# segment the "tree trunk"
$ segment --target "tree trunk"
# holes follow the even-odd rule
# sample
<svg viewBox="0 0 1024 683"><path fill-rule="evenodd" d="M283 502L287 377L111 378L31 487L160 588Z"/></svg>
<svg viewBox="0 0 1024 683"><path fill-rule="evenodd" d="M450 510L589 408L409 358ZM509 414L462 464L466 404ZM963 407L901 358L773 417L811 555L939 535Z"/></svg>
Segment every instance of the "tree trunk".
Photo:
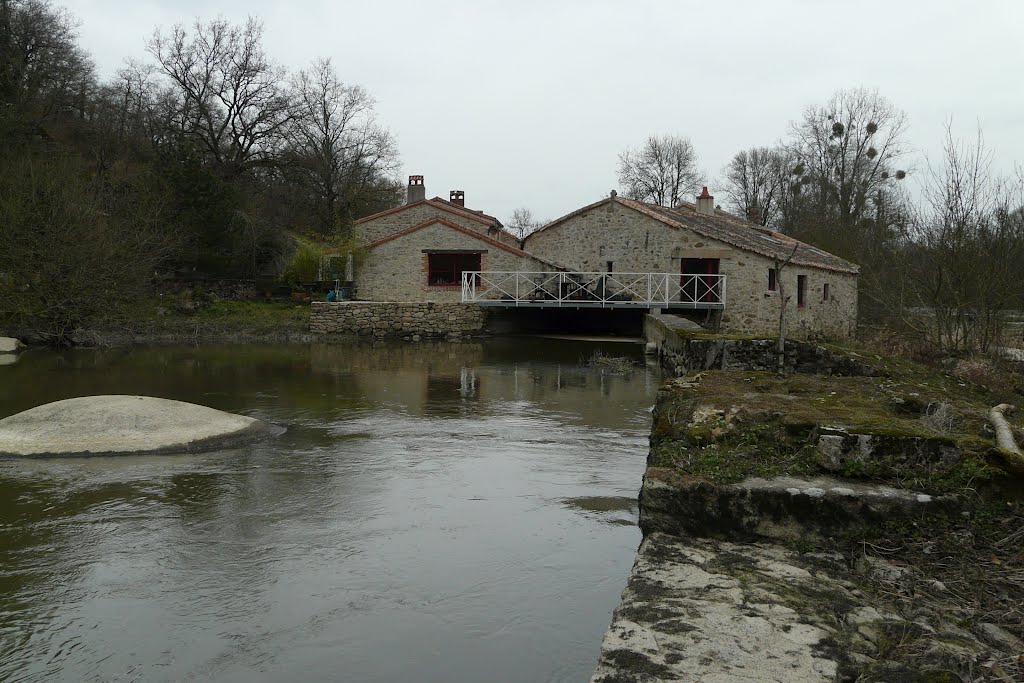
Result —
<svg viewBox="0 0 1024 683"><path fill-rule="evenodd" d="M786 327L786 315L787 299L785 295L785 287L779 274L781 269L776 268L776 274L777 284L779 292L780 306L777 347L778 363L778 370L780 374L785 372L785 349Z"/></svg>
<svg viewBox="0 0 1024 683"><path fill-rule="evenodd" d="M1000 404L990 409L988 416L989 420L995 429L997 446L1016 455L1024 457L1024 453L1017 444L1014 437L1013 430L1006 419L1006 414L1012 414L1015 409L1014 405Z"/></svg>

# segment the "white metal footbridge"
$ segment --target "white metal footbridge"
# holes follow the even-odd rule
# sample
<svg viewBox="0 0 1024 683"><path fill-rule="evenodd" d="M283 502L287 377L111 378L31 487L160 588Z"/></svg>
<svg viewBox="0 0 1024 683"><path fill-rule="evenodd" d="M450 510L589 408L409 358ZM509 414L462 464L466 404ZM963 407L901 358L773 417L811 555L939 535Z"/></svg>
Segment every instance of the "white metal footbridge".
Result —
<svg viewBox="0 0 1024 683"><path fill-rule="evenodd" d="M462 271L462 302L501 307L544 307L670 309L724 309L726 300L726 275L695 275L672 273L529 272L510 271Z"/></svg>

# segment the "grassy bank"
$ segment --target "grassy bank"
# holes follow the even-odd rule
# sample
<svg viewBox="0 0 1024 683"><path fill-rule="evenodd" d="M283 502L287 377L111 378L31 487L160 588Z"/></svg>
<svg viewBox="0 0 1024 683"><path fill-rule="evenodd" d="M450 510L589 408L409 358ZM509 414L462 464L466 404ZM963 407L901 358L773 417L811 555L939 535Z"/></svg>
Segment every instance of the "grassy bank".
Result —
<svg viewBox="0 0 1024 683"><path fill-rule="evenodd" d="M309 336L309 305L290 302L217 300L182 303L180 299L151 298L141 301L106 318L76 336L76 341L85 344L160 343L199 340L241 341L263 339L270 341L282 341Z"/></svg>

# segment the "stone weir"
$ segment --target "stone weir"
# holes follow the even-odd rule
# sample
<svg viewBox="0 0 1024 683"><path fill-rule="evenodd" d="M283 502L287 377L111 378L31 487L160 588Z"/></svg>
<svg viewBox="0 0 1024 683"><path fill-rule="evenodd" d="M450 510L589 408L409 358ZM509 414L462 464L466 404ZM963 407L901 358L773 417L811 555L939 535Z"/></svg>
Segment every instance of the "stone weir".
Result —
<svg viewBox="0 0 1024 683"><path fill-rule="evenodd" d="M986 433L984 411L993 398L952 378L878 358L838 358L834 352L810 355L820 367L844 371L846 376L750 369L712 370L668 381L657 396L648 465L640 495L640 523L644 537L620 604L603 642L593 682L718 681L1024 681L1024 579L1019 570L1024 551L1024 519L1019 482ZM696 358L701 350L675 345L676 358Z"/></svg>

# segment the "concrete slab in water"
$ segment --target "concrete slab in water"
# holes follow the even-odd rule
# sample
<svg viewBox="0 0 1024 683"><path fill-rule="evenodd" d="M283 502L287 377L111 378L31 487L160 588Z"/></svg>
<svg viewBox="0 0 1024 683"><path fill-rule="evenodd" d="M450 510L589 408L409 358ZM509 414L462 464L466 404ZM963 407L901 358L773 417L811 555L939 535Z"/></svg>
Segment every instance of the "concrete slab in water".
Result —
<svg viewBox="0 0 1024 683"><path fill-rule="evenodd" d="M0 353L6 354L9 353L15 353L19 352L25 348L23 344L17 339L0 335Z"/></svg>
<svg viewBox="0 0 1024 683"><path fill-rule="evenodd" d="M199 452L235 446L253 441L273 433L276 426L259 420L189 403L152 397L123 395L109 395L74 398L43 405L0 420L0 457L66 457L75 456Z"/></svg>

